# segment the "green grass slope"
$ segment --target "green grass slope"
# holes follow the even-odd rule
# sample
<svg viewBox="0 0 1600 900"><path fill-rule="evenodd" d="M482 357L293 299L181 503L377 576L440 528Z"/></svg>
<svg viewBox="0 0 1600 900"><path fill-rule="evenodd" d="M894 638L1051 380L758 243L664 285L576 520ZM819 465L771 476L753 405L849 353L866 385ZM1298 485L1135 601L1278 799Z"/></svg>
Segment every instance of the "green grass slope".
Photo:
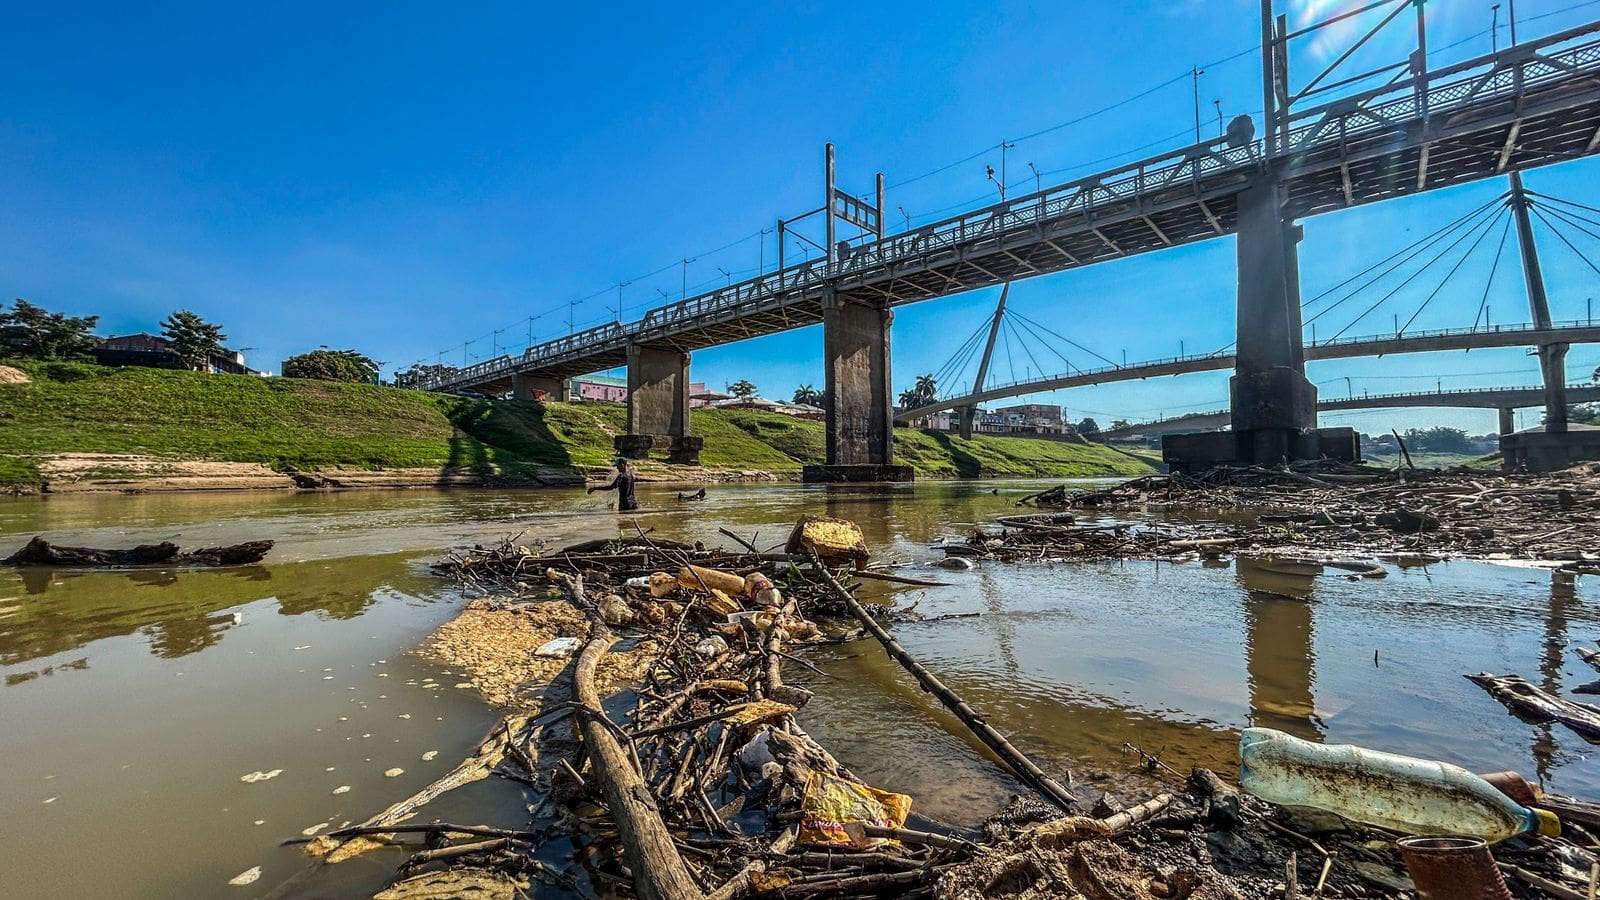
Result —
<svg viewBox="0 0 1600 900"><path fill-rule="evenodd" d="M462 467L477 471L517 473L538 466L600 466L613 459L611 438L625 429L623 407L610 404L491 401L350 384L60 363L11 363L33 378L28 384L0 384L0 484L38 483L38 461L62 453L113 453L258 463L280 468L358 467L363 468ZM897 459L925 477L1120 475L1150 471L1147 462L1104 446L985 436L972 440L900 429L896 435ZM774 414L734 410L696 410L691 425L706 442L702 460L706 465L789 473L824 459L823 424Z"/></svg>

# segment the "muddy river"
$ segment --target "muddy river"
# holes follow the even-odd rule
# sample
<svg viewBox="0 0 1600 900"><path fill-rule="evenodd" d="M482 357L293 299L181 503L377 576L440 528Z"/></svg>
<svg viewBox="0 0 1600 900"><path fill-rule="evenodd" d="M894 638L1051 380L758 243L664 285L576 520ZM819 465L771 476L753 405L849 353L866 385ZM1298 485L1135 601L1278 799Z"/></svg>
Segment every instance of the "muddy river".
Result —
<svg viewBox="0 0 1600 900"><path fill-rule="evenodd" d="M462 758L496 717L449 667L410 651L463 600L425 565L443 549L521 532L556 544L616 534L618 517L578 490L43 498L0 501L0 556L39 532L66 543L113 547L164 540L200 547L268 537L279 542L265 565L231 570L118 573L0 572L0 886L16 897L367 896L391 877L399 852L371 854L283 890L307 862L285 839L363 819L433 780ZM1482 771L1516 768L1566 793L1600 797L1600 764L1570 732L1521 724L1461 676L1472 671L1515 672L1548 686L1569 686L1595 677L1570 650L1600 637L1600 586L1588 578L1562 585L1541 570L1474 562L1390 569L1383 581L1275 574L1228 564L986 564L968 573L929 569L930 544L1008 510L1038 483L984 482L857 489L770 485L712 487L707 502L677 505L669 488L642 488L640 522L666 536L726 543L715 530L725 524L765 546L779 542L801 512L823 512L859 521L877 558L916 564L907 571L954 583L950 587L875 592L930 614L977 612L981 616L897 627L900 642L1033 757L1116 792L1142 789L1135 744L1183 771L1195 763L1233 771L1238 728L1259 723L1304 736L1450 760ZM827 678L795 666L785 677L818 691L801 721L849 767L881 787L914 795L917 812L958 824L973 825L1016 789L972 739L869 640L810 653ZM527 808L522 786L491 777L432 804L428 817L517 826ZM260 880L236 887L228 880L258 865Z"/></svg>

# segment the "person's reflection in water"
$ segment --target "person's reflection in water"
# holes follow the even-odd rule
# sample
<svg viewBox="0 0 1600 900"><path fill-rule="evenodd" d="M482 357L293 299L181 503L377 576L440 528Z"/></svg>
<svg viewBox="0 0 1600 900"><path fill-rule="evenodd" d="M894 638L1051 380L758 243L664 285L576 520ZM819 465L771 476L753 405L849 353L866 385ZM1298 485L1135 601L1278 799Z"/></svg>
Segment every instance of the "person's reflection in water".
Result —
<svg viewBox="0 0 1600 900"><path fill-rule="evenodd" d="M1552 573L1550 596L1545 619L1539 666L1541 688L1559 697L1562 692L1562 679L1568 640L1568 612L1577 602L1574 579L1559 577ZM1541 782L1549 782L1560 747L1551 722L1534 726L1530 750L1535 769Z"/></svg>
<svg viewBox="0 0 1600 900"><path fill-rule="evenodd" d="M1259 560L1241 557L1237 561L1236 577L1246 594L1244 603L1245 647L1250 696L1250 720L1253 725L1277 729L1306 739L1321 740L1325 728L1315 712L1315 657L1312 612L1313 579L1321 570L1320 566L1274 559Z"/></svg>

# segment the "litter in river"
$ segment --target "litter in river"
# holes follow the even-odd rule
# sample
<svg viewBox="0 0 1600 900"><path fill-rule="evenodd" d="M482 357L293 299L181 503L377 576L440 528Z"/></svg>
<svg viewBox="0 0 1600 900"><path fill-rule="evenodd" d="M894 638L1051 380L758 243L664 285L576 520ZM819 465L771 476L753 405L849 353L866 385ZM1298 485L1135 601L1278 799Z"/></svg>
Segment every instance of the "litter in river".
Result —
<svg viewBox="0 0 1600 900"><path fill-rule="evenodd" d="M1175 773L1150 752L1138 751L1147 774L1166 783L1145 800L1126 804L1077 783L1060 760L1036 760L900 646L891 630L921 617L857 601L854 573L871 555L840 521L807 518L782 553L728 551L637 536L542 553L513 543L451 555L440 567L479 595L427 645L506 712L473 753L437 781L359 824L318 836L306 848L325 865L388 846L410 851L386 897L491 890L511 896L537 882L557 893L670 897L1158 898L1411 897L1427 880L1410 878L1440 852L1460 850L1491 861L1484 878L1504 871L1514 898L1584 896L1592 838L1582 818L1597 807L1564 798L1498 792L1527 789L1519 775L1497 781L1443 774L1452 767L1346 747L1363 765L1365 794L1335 790L1335 765L1294 766L1298 802L1333 791L1346 818L1269 803L1205 769ZM977 742L1027 789L973 830L919 815L915 797L880 790L856 776L802 727L814 688L785 680L784 662L804 663L805 647L870 637ZM527 786L530 808L526 821L498 826L423 820L418 810L445 793L493 774ZM1427 830L1440 823L1496 838L1495 847L1396 845L1395 834L1360 820ZM1265 795L1266 760L1251 749L1273 733L1246 731L1245 780ZM1413 800L1446 817L1425 823L1395 817L1396 798ZM1524 810L1523 827L1481 825L1472 815ZM577 643L567 658L540 658L533 651L560 637ZM1073 527L1056 519L1018 530L1036 535ZM1546 835L1553 814L1562 817L1565 837Z"/></svg>

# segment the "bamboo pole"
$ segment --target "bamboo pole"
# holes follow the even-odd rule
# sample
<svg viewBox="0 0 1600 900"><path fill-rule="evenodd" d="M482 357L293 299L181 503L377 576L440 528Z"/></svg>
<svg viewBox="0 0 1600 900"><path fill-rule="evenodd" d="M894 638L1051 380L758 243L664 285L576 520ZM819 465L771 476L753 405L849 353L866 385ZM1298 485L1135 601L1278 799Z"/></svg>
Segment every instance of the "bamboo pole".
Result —
<svg viewBox="0 0 1600 900"><path fill-rule="evenodd" d="M909 672L924 690L932 694L965 725L986 746L996 754L1007 768L1020 779L1064 811L1074 811L1078 802L1063 786L1050 777L982 718L975 710L912 658L867 612L849 591L844 589L813 553L812 562L828 588L884 647L888 655Z"/></svg>

